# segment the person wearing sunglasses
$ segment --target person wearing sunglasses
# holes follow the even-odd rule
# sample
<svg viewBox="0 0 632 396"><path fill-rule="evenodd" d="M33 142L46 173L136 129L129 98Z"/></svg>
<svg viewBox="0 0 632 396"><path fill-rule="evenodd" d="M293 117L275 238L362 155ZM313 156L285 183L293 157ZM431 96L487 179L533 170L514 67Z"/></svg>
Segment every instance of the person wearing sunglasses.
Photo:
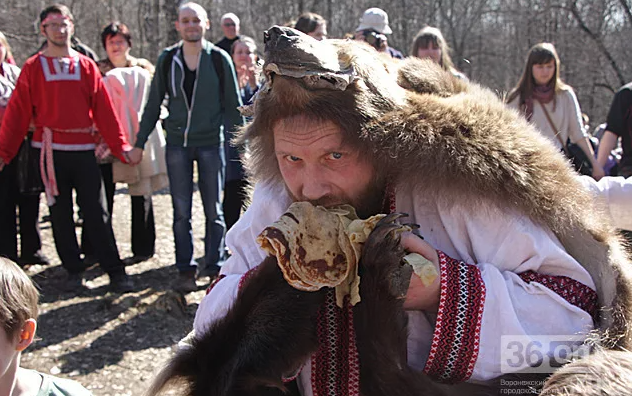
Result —
<svg viewBox="0 0 632 396"><path fill-rule="evenodd" d="M240 20L238 16L233 13L226 13L221 17L220 24L222 30L224 34L223 38L214 44L230 54L231 52L231 48L234 42L240 38Z"/></svg>

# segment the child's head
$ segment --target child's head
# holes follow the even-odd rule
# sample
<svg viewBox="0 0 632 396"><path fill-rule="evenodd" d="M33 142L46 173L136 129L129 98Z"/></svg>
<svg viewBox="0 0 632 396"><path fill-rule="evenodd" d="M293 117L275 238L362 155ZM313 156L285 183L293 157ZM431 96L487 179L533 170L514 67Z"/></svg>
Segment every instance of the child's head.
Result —
<svg viewBox="0 0 632 396"><path fill-rule="evenodd" d="M22 333L27 322L33 322L33 326L38 315L38 302L39 294L35 286L29 277L20 267L10 260L0 256L0 326L9 340L15 339L19 335L23 337ZM33 328L29 333L35 333ZM33 334L29 334L32 341Z"/></svg>

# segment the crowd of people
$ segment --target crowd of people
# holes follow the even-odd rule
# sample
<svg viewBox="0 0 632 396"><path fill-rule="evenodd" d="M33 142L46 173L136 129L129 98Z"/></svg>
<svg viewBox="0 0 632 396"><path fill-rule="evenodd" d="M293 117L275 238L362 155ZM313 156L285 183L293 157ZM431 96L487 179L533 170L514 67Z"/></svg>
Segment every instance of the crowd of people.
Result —
<svg viewBox="0 0 632 396"><path fill-rule="evenodd" d="M248 119L239 110L253 101L262 86L260 54L255 40L240 33L240 17L230 12L220 17L224 37L214 44L204 39L211 24L205 9L192 1L181 5L175 27L182 40L163 50L155 62L130 55L134 43L128 26L115 20L103 28L100 39L107 57L101 59L74 36L74 18L67 6L55 3L40 13L40 32L47 41L19 69L5 35L0 34L0 257L0 286L4 304L9 282L19 282L25 307L11 306L5 310L18 318L1 317L0 346L8 351L18 387L36 378L41 387L74 387L19 367L19 353L34 340L38 293L16 265L47 264L38 228L40 194L46 194L56 251L68 276L61 288L76 294L86 287L83 274L87 267L97 262L108 275L111 291L124 293L135 289L124 267L152 258L157 250L152 194L168 187L173 205L173 228L177 277L171 287L184 294L198 289L196 278L218 279L200 307L194 328L201 333L224 314L244 282L243 278L265 258L252 239L264 227L281 215L293 199L328 205L351 203L371 214L389 202L392 210L432 214L418 219L427 240L404 238L406 248L424 255L442 271L453 265L470 278L469 292L482 298L464 309L481 340L481 355L503 331L521 334L542 330L536 317L526 312L534 282L551 285L538 299L541 308L553 316L567 317L563 330L574 334L592 323L599 284L564 248L541 218L534 219L483 200L481 204L497 217L492 219L463 205L451 209L399 190L389 193L386 178L372 162L360 158L361 139L355 136L367 120L401 102L396 89L380 101L386 106L347 122L356 129L343 131L335 116L327 118L314 112L318 107L298 104L307 94L290 103L269 94L290 110ZM601 141L593 145L573 89L560 79L560 59L552 43L539 43L529 50L522 75L506 99L506 104L537 129L553 148L572 159L571 146L577 146L586 166L576 168L593 179L581 181L593 191L612 194L630 188L623 180L599 184L607 176L632 176L632 82L615 94ZM414 314L410 364L438 377L454 375L456 380L488 380L500 373L492 362L477 361L472 351L459 352L475 368L446 374L448 362L428 355L433 337L433 321ZM447 43L440 30L426 25L414 38L408 54L423 68L439 68L456 79L455 86L468 83L468 77L454 66ZM396 60L405 56L387 43L392 32L385 10L372 7L364 12L355 31L347 38L366 42L374 50ZM112 227L116 183L126 183L131 200L131 257L121 259ZM405 310L441 312L440 298L449 279L427 287L411 283ZM204 258L195 259L191 221L195 162L205 218ZM308 11L287 25L318 41L328 40L327 20ZM586 302L561 301L562 275L571 280ZM244 153L253 150L248 169L255 181L252 205L240 221L248 197ZM497 324L489 315L482 319L482 311L514 312L511 323ZM83 222L81 244L76 240L73 190ZM265 168L272 160L285 187L280 189ZM546 274L537 272L554 260L565 270ZM485 288L501 293L504 297L485 301ZM611 222L626 229L626 216L612 215ZM485 230L485 242L467 234L472 229ZM271 117L268 147L262 132L267 127L262 118ZM606 164L612 156L619 157L615 175ZM380 188L379 200L366 197L369 188ZM318 386L301 374L302 389ZM459 238L471 238L479 242L460 246ZM501 255L505 260L503 269L495 265ZM522 247L521 256L515 253L516 242ZM258 105L264 106L273 99L263 99ZM622 151L614 155L620 139ZM271 143L277 151L265 152ZM528 259L537 264L523 267Z"/></svg>
<svg viewBox="0 0 632 396"><path fill-rule="evenodd" d="M247 183L240 157L244 149L231 144L232 131L245 123L236 108L248 103L260 87L258 51L256 41L240 33L240 18L232 12L222 15L220 22L224 37L213 45L203 38L211 24L202 8L192 3L180 11L182 18L175 23L183 41L162 52L156 67L149 61L131 56L132 38L127 25L115 21L104 27L100 38L107 57L98 61L95 52L73 36L72 16L67 8L60 6L42 13L41 32L47 39L36 56L24 65L28 70L36 59L50 60L51 65L37 72L49 73L59 67L55 56L77 58L76 51L96 61L104 84L98 83L100 95L107 91L114 108L100 111L81 123L66 123L61 109L49 108L51 119L38 116L32 122L12 111L6 121L2 161L7 167L0 175L3 184L1 254L25 265L50 262L42 253L38 227L40 186L24 186L24 175L18 168L37 156L57 158L60 167L66 154L95 156L103 186L94 185L88 191L99 200L84 199L85 183L74 181L46 187L49 203L59 201L59 205L50 205L56 244L63 265L70 274L66 290L84 286L80 276L82 267L100 262L108 272L123 273L113 236L107 237L108 243L93 244L89 236L93 227L110 235L115 182L128 183L131 199L131 241L133 256L121 260L125 266L146 260L155 254L155 228L151 194L170 185L174 211L175 264L181 274L175 288L184 292L195 290L195 276L216 275L227 254L223 240L225 232L238 220L246 200ZM590 161L591 174L597 181L605 175L604 168L620 137L623 150L617 172L629 176L631 149L625 118L630 87L621 88L613 103L599 153L595 153L581 119L581 112L574 90L560 79L560 58L551 43L539 43L529 51L522 76L507 98L508 105L519 110L561 151L570 143L578 145ZM447 42L439 29L427 25L413 38L409 56L430 59L457 77L466 80L466 76L455 68ZM392 33L386 12L378 8L369 8L361 17L353 38L367 42L377 50L401 59L401 52L389 46L387 36ZM200 173L199 184L206 218L205 257L198 264L193 256L191 221L192 161L197 161ZM0 32L0 48L2 100L0 110L4 114L11 95L20 96L19 73L8 40ZM127 141L136 148L128 152L133 165L126 165L125 158L116 159L114 153L123 154L120 148L108 144L111 126L99 125L99 113L114 111ZM319 15L308 11L288 25L318 40L327 39L327 21ZM80 215L85 222L80 246L74 243L69 192L77 188ZM53 152L40 149L50 128ZM22 111L44 105L28 99L20 105ZM56 180L56 173L43 167L44 179ZM141 161L142 150L148 150L150 161ZM53 80L72 80L72 75L61 78L63 72ZM104 215L106 222L95 220L96 214ZM17 241L19 228L21 247L18 256ZM14 160L18 146L22 161ZM132 285L121 275L126 290ZM70 63L62 71L74 69ZM94 173L81 180L97 177Z"/></svg>

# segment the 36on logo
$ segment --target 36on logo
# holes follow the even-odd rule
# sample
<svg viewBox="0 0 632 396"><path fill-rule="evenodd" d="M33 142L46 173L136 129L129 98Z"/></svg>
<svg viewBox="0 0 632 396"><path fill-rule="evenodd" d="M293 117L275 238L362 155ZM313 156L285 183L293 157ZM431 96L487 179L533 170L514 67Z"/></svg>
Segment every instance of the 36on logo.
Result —
<svg viewBox="0 0 632 396"><path fill-rule="evenodd" d="M518 335L502 335L500 341L501 373L519 372L528 373L552 373L558 368L572 360L588 356L591 348L583 343L585 336L579 335L534 335L530 336Z"/></svg>

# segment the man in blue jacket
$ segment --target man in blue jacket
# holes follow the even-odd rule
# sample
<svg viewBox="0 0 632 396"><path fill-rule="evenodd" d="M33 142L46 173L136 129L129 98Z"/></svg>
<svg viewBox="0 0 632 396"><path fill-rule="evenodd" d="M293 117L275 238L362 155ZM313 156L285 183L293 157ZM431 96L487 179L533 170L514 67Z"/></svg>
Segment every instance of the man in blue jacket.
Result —
<svg viewBox="0 0 632 396"><path fill-rule="evenodd" d="M168 114L165 123L167 145L166 160L174 212L173 226L176 256L176 266L180 274L173 288L184 293L197 290L195 279L197 264L193 255L193 235L191 224L193 185L193 161L197 161L198 173L198 183L206 219L204 267L197 272L212 275L218 271L217 266L224 249L223 239L225 228L220 197L224 184L225 161L223 145L224 137L224 118L229 129L226 134L228 139L236 126L243 125L244 121L237 109L241 104L234 68L228 54L203 38L210 25L207 14L203 7L195 3L189 2L181 5L175 26L183 41L164 50L159 57L148 100L143 113L132 157L140 161L143 147L159 118L161 104L168 93Z"/></svg>

